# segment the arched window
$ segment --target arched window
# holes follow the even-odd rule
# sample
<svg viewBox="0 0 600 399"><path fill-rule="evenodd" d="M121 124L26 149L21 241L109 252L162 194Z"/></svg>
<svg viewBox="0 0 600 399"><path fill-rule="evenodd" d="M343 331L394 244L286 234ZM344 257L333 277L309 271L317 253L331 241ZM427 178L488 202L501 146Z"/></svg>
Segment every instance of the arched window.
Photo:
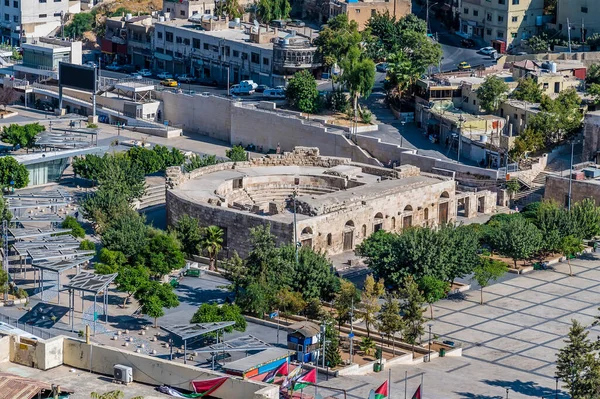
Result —
<svg viewBox="0 0 600 399"><path fill-rule="evenodd" d="M391 228L393 232L396 228L396 221L395 217L392 217L391 220Z"/></svg>
<svg viewBox="0 0 600 399"><path fill-rule="evenodd" d="M446 191L445 191L441 194L440 198L449 198L449 193Z"/></svg>
<svg viewBox="0 0 600 399"><path fill-rule="evenodd" d="M427 220L428 220L429 216L429 212L428 208L425 208L424 211L424 219Z"/></svg>
<svg viewBox="0 0 600 399"><path fill-rule="evenodd" d="M331 246L332 244L332 235L330 232L327 236L327 246Z"/></svg>
<svg viewBox="0 0 600 399"><path fill-rule="evenodd" d="M362 236L365 237L366 237L367 231L367 227L364 223L362 226Z"/></svg>
<svg viewBox="0 0 600 399"><path fill-rule="evenodd" d="M412 206L411 205L407 205L404 209L404 212L412 212L413 210Z"/></svg>
<svg viewBox="0 0 600 399"><path fill-rule="evenodd" d="M301 233L303 235L312 235L313 233L312 229L309 227L307 227L303 229Z"/></svg>

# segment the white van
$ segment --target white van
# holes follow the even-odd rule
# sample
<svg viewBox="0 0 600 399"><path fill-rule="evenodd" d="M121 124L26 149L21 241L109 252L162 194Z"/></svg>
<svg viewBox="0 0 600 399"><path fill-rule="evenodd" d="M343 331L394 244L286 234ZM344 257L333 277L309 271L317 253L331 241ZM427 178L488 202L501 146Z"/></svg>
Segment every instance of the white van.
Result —
<svg viewBox="0 0 600 399"><path fill-rule="evenodd" d="M268 89L263 92L263 96L270 98L277 99L285 99L286 97L285 90L281 89Z"/></svg>
<svg viewBox="0 0 600 399"><path fill-rule="evenodd" d="M233 95L249 95L254 93L254 89L251 88L251 86L239 84L237 84L230 87L230 94Z"/></svg>
<svg viewBox="0 0 600 399"><path fill-rule="evenodd" d="M245 85L250 86L254 91L258 86L259 85L252 80L244 80L240 82L240 85Z"/></svg>

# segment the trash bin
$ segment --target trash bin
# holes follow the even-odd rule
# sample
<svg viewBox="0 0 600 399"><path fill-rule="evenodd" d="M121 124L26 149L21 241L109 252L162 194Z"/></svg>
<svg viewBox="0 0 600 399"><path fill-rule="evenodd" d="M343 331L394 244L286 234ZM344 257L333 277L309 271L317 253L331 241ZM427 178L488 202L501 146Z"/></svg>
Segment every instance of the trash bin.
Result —
<svg viewBox="0 0 600 399"><path fill-rule="evenodd" d="M439 352L439 356L442 357L444 357L446 352L446 349L444 348L440 348Z"/></svg>
<svg viewBox="0 0 600 399"><path fill-rule="evenodd" d="M381 363L377 362L373 364L373 371L376 372L380 372L381 370Z"/></svg>

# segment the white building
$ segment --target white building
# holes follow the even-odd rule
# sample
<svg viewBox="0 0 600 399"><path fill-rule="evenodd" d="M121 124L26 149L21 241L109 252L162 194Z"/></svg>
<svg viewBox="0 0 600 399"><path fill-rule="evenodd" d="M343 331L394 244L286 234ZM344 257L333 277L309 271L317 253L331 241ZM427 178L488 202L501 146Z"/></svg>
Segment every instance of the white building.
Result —
<svg viewBox="0 0 600 399"><path fill-rule="evenodd" d="M18 45L23 42L30 42L34 39L50 35L54 31L60 27L68 14L75 14L80 12L80 1L58 0L0 0L0 22L2 42L14 45Z"/></svg>
<svg viewBox="0 0 600 399"><path fill-rule="evenodd" d="M80 65L82 62L82 42L78 41L71 42L57 39L42 38L34 43L26 43L22 44L23 54L23 58L22 62L13 66L13 69L18 77L22 77L34 79L38 76L52 77L58 80L58 67L60 62L66 62Z"/></svg>

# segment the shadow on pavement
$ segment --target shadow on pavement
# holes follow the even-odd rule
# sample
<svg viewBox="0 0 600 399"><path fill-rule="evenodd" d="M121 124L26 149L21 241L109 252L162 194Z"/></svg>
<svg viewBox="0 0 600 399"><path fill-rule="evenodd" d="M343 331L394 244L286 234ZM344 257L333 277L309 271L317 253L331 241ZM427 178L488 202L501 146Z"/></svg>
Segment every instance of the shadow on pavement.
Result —
<svg viewBox="0 0 600 399"><path fill-rule="evenodd" d="M483 380L482 382L492 386L502 387L504 389L509 389L509 392L514 392L520 394L538 398L543 397L547 398L551 397L555 397L556 391L553 389L541 386L539 384L532 381L525 381L517 380L513 381L497 380ZM567 399L569 396L560 391L559 391L556 397L562 399Z"/></svg>
<svg viewBox="0 0 600 399"><path fill-rule="evenodd" d="M503 396L498 395L494 396L476 394L465 392L454 392L462 398L469 399L503 399Z"/></svg>
<svg viewBox="0 0 600 399"><path fill-rule="evenodd" d="M68 307L43 303L38 303L28 312L19 319L20 323L26 324L42 328L51 328L63 317L67 314L69 310Z"/></svg>

